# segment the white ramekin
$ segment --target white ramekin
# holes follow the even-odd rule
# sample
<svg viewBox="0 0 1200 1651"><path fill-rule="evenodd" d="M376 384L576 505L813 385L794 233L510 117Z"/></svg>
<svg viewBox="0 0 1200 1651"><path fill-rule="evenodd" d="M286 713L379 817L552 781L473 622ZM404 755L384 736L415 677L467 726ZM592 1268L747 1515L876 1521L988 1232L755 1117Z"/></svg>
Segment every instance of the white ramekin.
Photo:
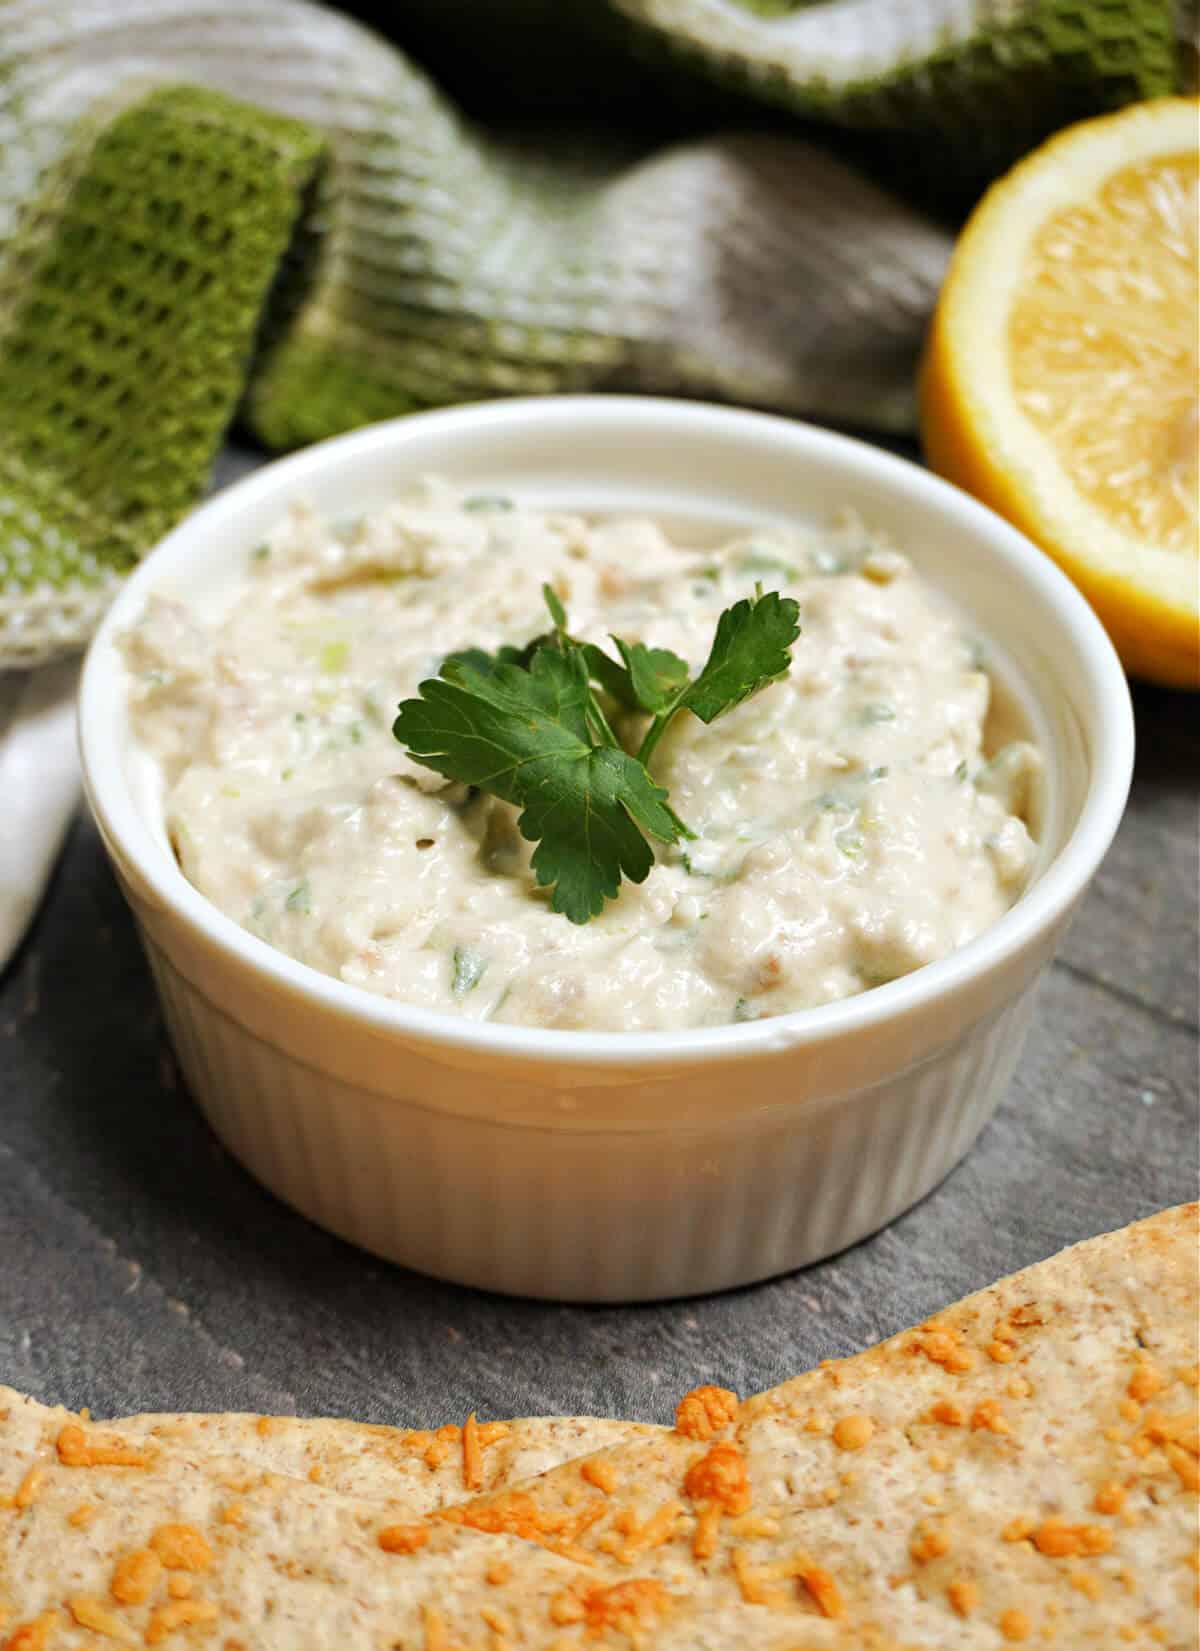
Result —
<svg viewBox="0 0 1200 1651"><path fill-rule="evenodd" d="M1123 673L1099 623L1066 578L1020 534L962 493L883 451L819 429L747 412L644 398L579 397L479 404L385 423L312 447L255 473L190 516L133 575L104 622L86 661L81 694L81 743L89 802L144 940L176 1051L192 1091L225 1144L266 1186L314 1220L385 1258L449 1279L511 1293L577 1300L638 1300L722 1289L810 1263L875 1231L931 1189L967 1150L998 1102L1022 1046L1036 982L1115 833L1130 781L1134 727ZM974 622L1042 742L1049 773L1040 874L998 924L955 955L854 999L761 1022L662 1035L564 1032L466 1022L374 997L294 962L240 928L185 881L167 845L160 800L128 731L126 675L116 643L155 587L210 600L295 497L335 517L373 508L418 476L430 473L552 507L647 513L724 525L827 517L849 504L889 533Z"/></svg>

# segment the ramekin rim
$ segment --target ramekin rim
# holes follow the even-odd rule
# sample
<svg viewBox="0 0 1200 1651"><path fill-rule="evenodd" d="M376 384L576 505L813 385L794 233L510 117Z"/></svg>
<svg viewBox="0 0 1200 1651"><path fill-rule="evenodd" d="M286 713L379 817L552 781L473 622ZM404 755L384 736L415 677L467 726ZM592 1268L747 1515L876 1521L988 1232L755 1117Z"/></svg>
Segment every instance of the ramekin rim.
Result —
<svg viewBox="0 0 1200 1651"><path fill-rule="evenodd" d="M1011 525L965 493L906 459L856 437L776 415L720 405L648 396L580 395L514 398L466 404L374 423L273 460L225 488L178 524L130 576L105 617L86 655L80 684L79 735L87 798L104 837L178 920L234 961L326 1012L396 1038L470 1052L563 1065L687 1065L717 1056L746 1058L865 1032L920 1009L998 969L1053 927L1070 910L1105 855L1121 819L1133 769L1134 715L1122 667L1096 615L1059 568ZM470 1021L385 998L320 973L250 934L194 887L154 841L127 783L116 740L116 717L104 716L104 690L117 673L113 638L135 613L154 577L155 553L184 539L202 542L259 494L377 446L384 449L414 428L573 417L615 422L669 419L693 428L758 424L764 434L838 452L878 478L926 495L1018 565L1072 641L1084 686L1106 738L1093 742L1091 781L1074 830L1035 883L1004 915L961 949L894 981L853 997L752 1022L665 1032L578 1031Z"/></svg>

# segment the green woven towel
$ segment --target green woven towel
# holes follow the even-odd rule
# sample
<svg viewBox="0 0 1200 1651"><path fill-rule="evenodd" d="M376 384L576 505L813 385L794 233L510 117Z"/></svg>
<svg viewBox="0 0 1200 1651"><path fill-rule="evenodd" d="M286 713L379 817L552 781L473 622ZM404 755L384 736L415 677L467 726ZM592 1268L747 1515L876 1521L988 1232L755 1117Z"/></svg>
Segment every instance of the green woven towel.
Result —
<svg viewBox="0 0 1200 1651"><path fill-rule="evenodd" d="M412 0L389 17L392 29L476 106L528 114L567 84L574 124L519 140L470 124L401 50L337 13L288 0L0 0L0 666L34 663L82 642L122 573L193 501L235 408L263 442L283 448L396 412L494 394L617 387L716 396L891 431L911 424L913 361L949 247L947 232L789 131L779 112L825 122L830 133L871 130L929 190L944 165L948 190L997 168L1059 120L1173 87L1176 52L1167 0L563 0ZM615 109L635 106L674 121L703 110L771 123L771 132L677 141L666 148L612 137Z"/></svg>

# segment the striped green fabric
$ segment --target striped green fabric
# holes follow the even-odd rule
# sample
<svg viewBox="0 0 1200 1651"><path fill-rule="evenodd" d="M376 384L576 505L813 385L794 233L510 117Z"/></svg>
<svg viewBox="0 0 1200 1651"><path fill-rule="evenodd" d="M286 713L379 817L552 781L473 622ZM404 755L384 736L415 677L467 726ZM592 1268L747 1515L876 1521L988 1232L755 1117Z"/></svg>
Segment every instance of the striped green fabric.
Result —
<svg viewBox="0 0 1200 1651"><path fill-rule="evenodd" d="M322 147L312 129L189 85L137 92L127 104L102 103L48 168L0 272L0 646L19 661L76 643L95 621L118 578L193 502L244 388L262 310Z"/></svg>
<svg viewBox="0 0 1200 1651"><path fill-rule="evenodd" d="M124 571L192 504L234 412L267 445L284 448L396 413L489 395L617 388L719 397L889 432L912 426L912 367L950 245L946 229L810 141L868 142L928 199L956 200L1062 120L1176 86L1179 50L1168 0L496 0L415 0L387 11L396 44L340 13L290 0L0 0L0 667L35 663L83 642ZM623 134L640 110L673 141ZM716 119L739 130L689 136Z"/></svg>

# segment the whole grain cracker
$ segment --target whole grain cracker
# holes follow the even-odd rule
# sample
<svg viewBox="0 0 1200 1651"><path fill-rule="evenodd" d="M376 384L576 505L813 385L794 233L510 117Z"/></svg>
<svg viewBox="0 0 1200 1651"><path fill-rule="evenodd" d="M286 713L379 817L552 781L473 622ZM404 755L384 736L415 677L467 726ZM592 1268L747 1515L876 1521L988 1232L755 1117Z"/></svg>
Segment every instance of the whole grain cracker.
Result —
<svg viewBox="0 0 1200 1651"><path fill-rule="evenodd" d="M539 1541L569 1531L578 1552L639 1574L703 1588L709 1612L740 1603L804 1627L815 1645L910 1644L934 1651L1035 1641L1073 1646L1160 1643L1182 1649L1196 1646L1197 1208L1188 1205L1091 1241L994 1285L861 1355L827 1364L743 1404L733 1420L702 1441L678 1431L604 1451L587 1463L561 1466L522 1486L443 1510L439 1518ZM598 1476L616 1488L579 1496Z"/></svg>
<svg viewBox="0 0 1200 1651"><path fill-rule="evenodd" d="M469 1481L462 1424L448 1424L438 1429L412 1430L336 1419L204 1413L196 1414L144 1414L115 1421L112 1428L133 1440L170 1440L192 1450L240 1458L262 1469L306 1480L353 1497L392 1504L394 1519L416 1519L481 1492L491 1493L547 1471L564 1462L621 1444L655 1436L660 1430L648 1425L588 1417L561 1418L537 1417L476 1424L483 1481L474 1488Z"/></svg>
<svg viewBox="0 0 1200 1651"><path fill-rule="evenodd" d="M146 1643L163 1643L234 1620L254 1651L293 1651L317 1643L374 1646L377 1623L418 1651L494 1645L540 1651L627 1647L642 1651L935 1651L1022 1643L1196 1646L1196 1208L1190 1206L1090 1242L992 1287L858 1357L828 1364L740 1406L706 1395L681 1410L685 1431L651 1432L460 1503L448 1499L381 1546L383 1508L241 1457L198 1449L156 1418L124 1435L0 1392L0 1451L12 1485L0 1517L0 1593L9 1609L7 1648L33 1644L24 1627L52 1622L52 1651L95 1646L71 1602L100 1599L120 1560L141 1551L197 1565L185 1594L127 1604ZM182 1575L146 1561L153 1588ZM251 1423L241 1417L225 1432L241 1439ZM695 1430L699 1404L712 1423Z"/></svg>

